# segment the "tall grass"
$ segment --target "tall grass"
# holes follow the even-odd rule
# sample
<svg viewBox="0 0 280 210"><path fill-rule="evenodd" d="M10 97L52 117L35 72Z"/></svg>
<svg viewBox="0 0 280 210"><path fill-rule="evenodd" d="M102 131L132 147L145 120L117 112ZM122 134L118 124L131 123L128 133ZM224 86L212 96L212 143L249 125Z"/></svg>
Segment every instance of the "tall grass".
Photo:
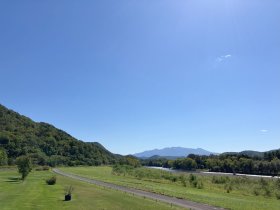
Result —
<svg viewBox="0 0 280 210"><path fill-rule="evenodd" d="M244 195L250 195L268 197L280 199L280 179L274 180L272 179L240 177L218 176L207 176L192 174L181 173L177 174L166 171L160 170L151 169L142 167L140 168L136 168L129 166L121 165L117 165L113 167L112 174L119 176L127 176L134 177L140 180L146 180L156 182L169 182L184 187L188 187L200 189L206 189L211 190L222 191L225 193L234 193Z"/></svg>

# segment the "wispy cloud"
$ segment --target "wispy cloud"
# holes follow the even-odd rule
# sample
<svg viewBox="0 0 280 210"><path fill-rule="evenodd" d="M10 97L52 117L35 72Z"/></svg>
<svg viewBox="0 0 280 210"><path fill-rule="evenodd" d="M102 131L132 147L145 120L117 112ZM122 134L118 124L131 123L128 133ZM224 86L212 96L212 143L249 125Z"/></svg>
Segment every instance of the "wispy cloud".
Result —
<svg viewBox="0 0 280 210"><path fill-rule="evenodd" d="M216 58L216 61L220 63L221 62L232 57L232 55L230 54L226 54L228 55L222 55Z"/></svg>
<svg viewBox="0 0 280 210"><path fill-rule="evenodd" d="M265 129L261 129L260 132L263 133L267 133L269 131Z"/></svg>

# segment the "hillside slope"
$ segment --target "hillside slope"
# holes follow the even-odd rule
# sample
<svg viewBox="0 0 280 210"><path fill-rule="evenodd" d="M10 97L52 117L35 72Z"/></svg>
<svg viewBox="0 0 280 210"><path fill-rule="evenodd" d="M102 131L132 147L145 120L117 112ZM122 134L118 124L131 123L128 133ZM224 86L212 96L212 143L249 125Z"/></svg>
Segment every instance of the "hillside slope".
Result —
<svg viewBox="0 0 280 210"><path fill-rule="evenodd" d="M17 157L23 155L30 155L36 163L43 165L45 164L54 165L64 164L65 165L96 165L114 163L121 157L113 154L104 148L101 144L94 142L87 143L87 142L80 141L63 131L49 124L40 122L40 123L35 122L28 118L4 107L5 106L0 105L0 148L4 149L8 156L11 165Z"/></svg>

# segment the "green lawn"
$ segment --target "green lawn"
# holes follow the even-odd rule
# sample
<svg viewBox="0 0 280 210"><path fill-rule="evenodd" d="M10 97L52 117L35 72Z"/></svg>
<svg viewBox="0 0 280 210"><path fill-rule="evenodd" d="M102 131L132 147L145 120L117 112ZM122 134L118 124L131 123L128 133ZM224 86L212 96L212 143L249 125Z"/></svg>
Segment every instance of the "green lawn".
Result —
<svg viewBox="0 0 280 210"><path fill-rule="evenodd" d="M39 210L49 209L53 210L70 209L77 209L81 210L85 209L120 210L144 210L142 209L153 210L158 209L163 210L174 209L178 210L182 208L172 207L166 204L135 196L134 196L110 189L106 189L89 184L60 176L57 175L57 184L52 186L46 185L45 180L53 175L53 172L49 171L32 171L24 182L18 180L19 175L15 169L0 169L0 210L30 210L34 209ZM64 187L70 185L74 186L73 200L69 202L64 202Z"/></svg>
<svg viewBox="0 0 280 210"><path fill-rule="evenodd" d="M233 190L228 194L224 188L224 185L211 184L211 177L202 177L198 176L199 179L203 180L204 185L203 189L199 189L188 186L184 188L180 182L172 182L167 180L149 179L139 179L128 175L122 176L112 175L112 168L104 166L105 167L64 167L59 169L64 171L83 176L117 184L146 190L172 196L184 198L199 202L236 210L280 210L280 200L277 200L274 195L267 197L262 195L256 196L252 194L253 186L254 188L255 181L247 180L245 184L240 183L237 187L233 186Z"/></svg>

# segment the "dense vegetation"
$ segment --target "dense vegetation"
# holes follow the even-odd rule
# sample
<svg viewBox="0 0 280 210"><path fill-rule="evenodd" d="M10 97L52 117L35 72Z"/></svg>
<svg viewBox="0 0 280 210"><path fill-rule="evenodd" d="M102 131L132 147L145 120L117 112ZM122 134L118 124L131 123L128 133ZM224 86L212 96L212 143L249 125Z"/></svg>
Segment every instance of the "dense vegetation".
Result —
<svg viewBox="0 0 280 210"><path fill-rule="evenodd" d="M86 177L104 181L106 182L128 187L135 188L184 199L192 200L197 202L204 203L214 206L219 206L226 209L239 210L261 210L265 209L276 210L280 210L280 179L272 178L267 178L263 179L259 178L252 178L236 176L203 175L199 173L179 172L173 173L166 171L156 169L152 169L144 167L140 167L122 166L118 165L114 167L105 166L91 167L64 167L59 169L64 171Z"/></svg>
<svg viewBox="0 0 280 210"><path fill-rule="evenodd" d="M142 165L151 166L160 166L168 168L180 169L187 170L206 169L210 171L216 172L239 173L250 174L254 174L269 175L276 176L280 174L280 150L274 150L272 151L266 152L261 155L256 156L252 156L242 153L227 153L219 155L205 156L194 155L192 154L186 158L182 158L174 160L170 160L163 158L153 158L149 159L141 160Z"/></svg>
<svg viewBox="0 0 280 210"><path fill-rule="evenodd" d="M93 165L110 164L118 162L122 157L111 153L105 149L102 145L96 142L92 143L83 142L76 139L65 132L56 128L50 124L44 123L37 123L26 117L19 114L0 105L0 165L8 164L13 165L17 157L26 155L30 156L35 164L55 166L56 165Z"/></svg>
<svg viewBox="0 0 280 210"><path fill-rule="evenodd" d="M250 179L246 177L240 177L218 176L201 176L190 173L173 173L166 171L162 170L158 170L147 168L142 167L138 168L134 168L130 166L120 165L115 165L112 169L112 174L120 176L132 176L138 179L149 180L166 180L172 182L177 182L185 187L191 187L199 189L203 189L205 184L207 183L208 187L213 187L217 185L224 187L224 192L230 193L234 190L237 191L241 189L241 187L243 192L245 186L249 187L245 190L250 194L257 196L262 195L266 197L271 197L275 196L276 199L280 200L280 179L274 179L276 180L262 178L258 179ZM212 184L214 186L208 186Z"/></svg>

